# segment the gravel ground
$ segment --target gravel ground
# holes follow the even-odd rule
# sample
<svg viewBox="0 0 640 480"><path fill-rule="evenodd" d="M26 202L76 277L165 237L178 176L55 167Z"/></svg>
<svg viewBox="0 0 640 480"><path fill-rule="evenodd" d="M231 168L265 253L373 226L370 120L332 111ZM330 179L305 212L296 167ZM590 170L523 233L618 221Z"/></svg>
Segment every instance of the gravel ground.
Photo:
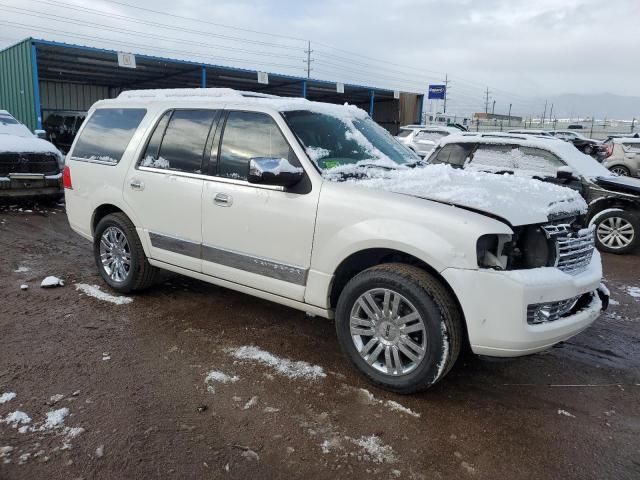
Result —
<svg viewBox="0 0 640 480"><path fill-rule="evenodd" d="M0 209L0 406L0 479L245 478L402 478L421 479L640 478L640 274L640 256L604 256L606 278L614 303L592 328L543 354L513 360L493 361L465 355L441 384L421 395L399 396L372 387L358 375L339 351L332 322L195 280L174 276L143 294L114 298L97 275L89 244L70 230L62 207ZM39 283L50 274L65 280L64 287L41 289Z"/></svg>

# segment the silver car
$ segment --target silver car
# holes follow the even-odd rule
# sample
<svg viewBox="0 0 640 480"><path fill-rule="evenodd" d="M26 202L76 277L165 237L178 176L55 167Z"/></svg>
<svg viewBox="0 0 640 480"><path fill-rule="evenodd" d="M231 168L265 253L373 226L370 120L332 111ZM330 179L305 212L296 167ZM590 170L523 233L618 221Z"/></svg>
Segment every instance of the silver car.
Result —
<svg viewBox="0 0 640 480"><path fill-rule="evenodd" d="M640 177L640 138L628 138L622 137L620 138L610 138L605 143L607 155L603 162L604 166L617 175L624 176Z"/></svg>
<svg viewBox="0 0 640 480"><path fill-rule="evenodd" d="M454 133L461 133L460 130L454 127L450 127L435 125L409 125L401 128L396 138L403 144L423 158L430 153L438 142L444 137Z"/></svg>

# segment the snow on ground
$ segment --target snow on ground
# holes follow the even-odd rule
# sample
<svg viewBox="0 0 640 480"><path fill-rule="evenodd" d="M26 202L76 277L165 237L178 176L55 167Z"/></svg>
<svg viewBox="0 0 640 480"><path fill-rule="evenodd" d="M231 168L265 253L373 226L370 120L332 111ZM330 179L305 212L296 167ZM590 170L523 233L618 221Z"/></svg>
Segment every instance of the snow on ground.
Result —
<svg viewBox="0 0 640 480"><path fill-rule="evenodd" d="M64 398L64 395L62 394L54 394L56 395L52 395L49 400L52 404L54 404L58 402Z"/></svg>
<svg viewBox="0 0 640 480"><path fill-rule="evenodd" d="M562 409L558 409L557 413L560 415L572 418L576 418L574 417L576 416L567 411Z"/></svg>
<svg viewBox="0 0 640 480"><path fill-rule="evenodd" d="M60 426L64 423L65 418L69 415L69 409L65 407L60 409L51 411L48 412L44 426L47 430L53 428Z"/></svg>
<svg viewBox="0 0 640 480"><path fill-rule="evenodd" d="M99 300L106 301L118 305L122 305L130 303L134 300L130 297L122 296L117 296L111 295L105 292L101 291L100 287L96 285L92 285L81 283L75 285L76 289L87 295L95 298Z"/></svg>
<svg viewBox="0 0 640 480"><path fill-rule="evenodd" d="M30 270L28 267L24 266L19 266L18 268L14 270L14 273L22 273L29 272Z"/></svg>
<svg viewBox="0 0 640 480"><path fill-rule="evenodd" d="M293 361L289 359L279 357L254 346L242 346L242 347L226 350L230 355L239 360L256 362L270 367L280 374L290 378L301 378L311 380L327 377L322 367L302 361Z"/></svg>
<svg viewBox="0 0 640 480"><path fill-rule="evenodd" d="M64 281L61 279L55 276L48 276L42 280L41 285L42 288L51 288L60 286L64 286Z"/></svg>
<svg viewBox="0 0 640 480"><path fill-rule="evenodd" d="M370 460L376 463L394 463L397 459L392 449L389 445L385 445L379 437L375 435L365 436L356 439L350 439L353 443L361 447L363 451L363 456L366 460Z"/></svg>
<svg viewBox="0 0 640 480"><path fill-rule="evenodd" d="M31 423L31 417L22 411L15 411L8 414L4 419L0 420L1 422L6 423L10 425L15 428L20 424L25 425Z"/></svg>
<svg viewBox="0 0 640 480"><path fill-rule="evenodd" d="M210 371L205 378L205 383L207 386L207 390L211 393L215 393L215 389L213 383L224 383L222 384L230 383L234 383L239 380L239 376L230 376L222 372L218 371Z"/></svg>
<svg viewBox="0 0 640 480"><path fill-rule="evenodd" d="M388 400L384 401L376 398L373 394L366 389L362 388L356 388L345 385L341 387L346 391L355 391L365 403L373 405L382 405L392 411L398 411L414 417L419 418L421 414L410 409L393 400Z"/></svg>
<svg viewBox="0 0 640 480"><path fill-rule="evenodd" d="M626 286L624 289L628 295L632 296L633 298L640 299L640 287L630 286Z"/></svg>
<svg viewBox="0 0 640 480"><path fill-rule="evenodd" d="M6 392L1 395L0 396L0 404L3 404L15 398L16 397L16 393L14 392Z"/></svg>

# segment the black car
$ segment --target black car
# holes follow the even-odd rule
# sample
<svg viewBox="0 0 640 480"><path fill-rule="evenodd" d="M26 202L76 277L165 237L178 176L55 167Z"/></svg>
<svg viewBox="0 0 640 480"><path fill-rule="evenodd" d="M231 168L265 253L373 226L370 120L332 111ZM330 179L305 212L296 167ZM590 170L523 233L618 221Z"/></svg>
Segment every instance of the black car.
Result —
<svg viewBox="0 0 640 480"><path fill-rule="evenodd" d="M565 142L555 139L534 138L512 134L466 134L448 136L440 142L426 160L429 164L445 163L458 168L502 174L524 175L578 190L589 205L585 222L595 226L596 242L599 249L605 252L621 254L632 252L640 243L640 179L615 176L594 159L580 153Z"/></svg>
<svg viewBox="0 0 640 480"><path fill-rule="evenodd" d="M64 153L68 152L79 129L86 117L86 112L64 111L66 112L57 111L48 115L43 122L43 127L46 132L46 138Z"/></svg>
<svg viewBox="0 0 640 480"><path fill-rule="evenodd" d="M555 137L573 144L577 149L583 153L591 156L597 160L601 161L606 155L606 147L599 141L588 138L575 131L567 130L558 130L549 132Z"/></svg>

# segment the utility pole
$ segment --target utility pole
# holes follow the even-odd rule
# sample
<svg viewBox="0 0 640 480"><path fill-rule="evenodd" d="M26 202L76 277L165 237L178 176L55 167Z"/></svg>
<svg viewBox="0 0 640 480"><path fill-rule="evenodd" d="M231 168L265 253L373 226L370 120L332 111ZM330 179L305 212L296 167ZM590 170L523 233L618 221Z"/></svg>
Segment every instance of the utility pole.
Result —
<svg viewBox="0 0 640 480"><path fill-rule="evenodd" d="M508 119L508 126L511 126L511 115L512 103L509 104Z"/></svg>
<svg viewBox="0 0 640 480"><path fill-rule="evenodd" d="M305 53L307 54L306 65L307 65L306 69L307 73L307 78L310 78L311 66L312 59L311 58L311 53L313 52L311 49L311 42L309 39L308 43L308 47L306 51L305 49Z"/></svg>
<svg viewBox="0 0 640 480"><path fill-rule="evenodd" d="M485 93L485 114L489 115L488 114L489 98L489 96L490 92L488 87L487 86Z"/></svg>
<svg viewBox="0 0 640 480"><path fill-rule="evenodd" d="M449 90L449 85L450 81L448 79L448 74L445 74L444 84L445 84L444 100L443 111L446 114L448 92Z"/></svg>
<svg viewBox="0 0 640 480"><path fill-rule="evenodd" d="M550 122L553 118L553 113L554 105L552 102L551 106L549 120L550 118ZM554 131L555 129L555 122L554 124Z"/></svg>
<svg viewBox="0 0 640 480"><path fill-rule="evenodd" d="M593 133L595 117L596 116L592 115L591 124L590 138L593 138Z"/></svg>
<svg viewBox="0 0 640 480"><path fill-rule="evenodd" d="M495 108L496 100L493 100L492 111L492 115L495 114Z"/></svg>
<svg viewBox="0 0 640 480"><path fill-rule="evenodd" d="M631 128L630 132L633 133L634 131L636 118L634 117L632 120L631 124Z"/></svg>
<svg viewBox="0 0 640 480"><path fill-rule="evenodd" d="M547 100L545 100L545 104L544 111L542 118L541 128L545 127L544 126L544 123L546 118L547 104Z"/></svg>

